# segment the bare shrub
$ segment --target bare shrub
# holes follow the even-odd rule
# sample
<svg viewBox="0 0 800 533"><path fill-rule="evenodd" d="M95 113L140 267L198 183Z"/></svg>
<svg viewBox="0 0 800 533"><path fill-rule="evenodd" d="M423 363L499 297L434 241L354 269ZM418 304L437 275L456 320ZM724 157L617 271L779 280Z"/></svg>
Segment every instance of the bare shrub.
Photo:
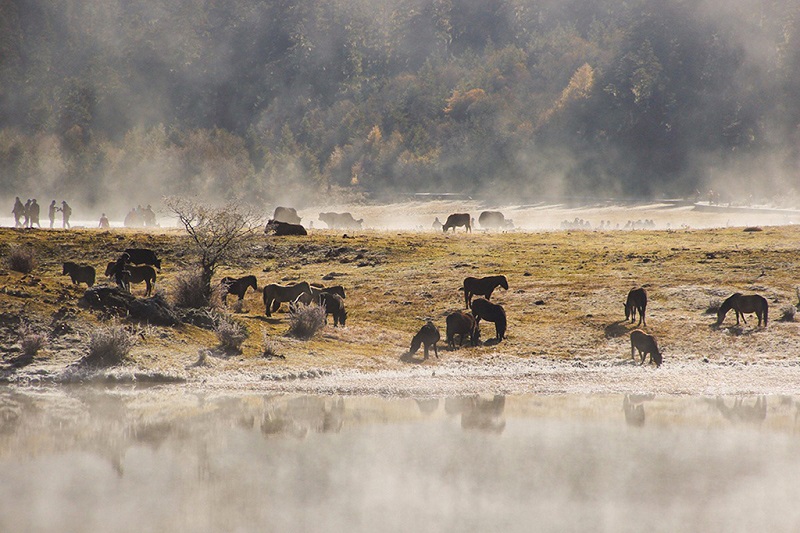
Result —
<svg viewBox="0 0 800 533"><path fill-rule="evenodd" d="M26 274L32 272L36 265L35 257L32 250L30 248L21 246L14 246L10 248L7 257L7 264L9 269Z"/></svg>
<svg viewBox="0 0 800 533"><path fill-rule="evenodd" d="M262 328L262 348L263 346L262 356L269 359L276 358L285 359L285 356L278 354L278 347L277 343L273 340L266 330Z"/></svg>
<svg viewBox="0 0 800 533"><path fill-rule="evenodd" d="M290 309L289 320L290 325L288 334L300 339L309 339L315 335L325 324L325 309L319 305L313 303L309 305L297 305Z"/></svg>
<svg viewBox="0 0 800 533"><path fill-rule="evenodd" d="M114 324L108 326L97 328L90 336L88 347L88 352L83 361L86 364L94 366L111 366L122 363L127 358L137 339L136 335L128 331L124 326Z"/></svg>
<svg viewBox="0 0 800 533"><path fill-rule="evenodd" d="M20 343L23 354L27 356L35 356L40 350L46 346L47 342L47 337L43 334L35 332L30 325L24 323L19 327Z"/></svg>
<svg viewBox="0 0 800 533"><path fill-rule="evenodd" d="M240 314L244 312L244 302L243 300L239 300L237 299L231 306L232 312L238 314Z"/></svg>
<svg viewBox="0 0 800 533"><path fill-rule="evenodd" d="M795 316L797 310L794 305L786 305L781 307L779 321L786 322L794 322Z"/></svg>
<svg viewBox="0 0 800 533"><path fill-rule="evenodd" d="M176 276L173 294L174 304L178 307L198 309L209 307L219 307L220 295L218 290L212 290L210 300L206 295L206 286L204 277L202 271L198 269L181 273Z"/></svg>
<svg viewBox="0 0 800 533"><path fill-rule="evenodd" d="M241 352L241 346L248 336L247 329L237 321L224 314L218 313L215 318L215 332L222 348L229 351Z"/></svg>
<svg viewBox="0 0 800 533"><path fill-rule="evenodd" d="M705 314L717 314L722 304L722 299L714 297L709 300L709 304Z"/></svg>

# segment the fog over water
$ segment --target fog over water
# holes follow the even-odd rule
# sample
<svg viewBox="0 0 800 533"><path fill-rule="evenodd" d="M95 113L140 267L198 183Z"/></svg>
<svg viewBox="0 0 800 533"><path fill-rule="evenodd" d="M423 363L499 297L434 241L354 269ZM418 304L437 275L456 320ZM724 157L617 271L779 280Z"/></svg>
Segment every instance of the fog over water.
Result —
<svg viewBox="0 0 800 533"><path fill-rule="evenodd" d="M192 392L170 387L150 390L108 389L1 390L0 404L0 531L62 531L545 531L795 531L800 521L798 477L797 398L787 397L710 398L606 395L488 396L413 399Z"/></svg>

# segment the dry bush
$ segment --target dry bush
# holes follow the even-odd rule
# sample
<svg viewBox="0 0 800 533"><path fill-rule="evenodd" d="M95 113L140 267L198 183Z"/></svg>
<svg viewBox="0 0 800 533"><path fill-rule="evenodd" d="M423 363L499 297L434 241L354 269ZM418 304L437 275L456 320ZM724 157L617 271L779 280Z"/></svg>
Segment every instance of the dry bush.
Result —
<svg viewBox="0 0 800 533"><path fill-rule="evenodd" d="M8 267L12 270L26 274L30 273L36 265L35 258L33 252L30 248L19 246L12 246L8 253L7 260Z"/></svg>
<svg viewBox="0 0 800 533"><path fill-rule="evenodd" d="M710 298L708 307L705 313L708 314L717 314L722 304L722 299L714 297L716 298Z"/></svg>
<svg viewBox="0 0 800 533"><path fill-rule="evenodd" d="M292 336L301 339L309 339L315 335L325 324L325 310L322 306L313 303L309 305L298 305L290 309L289 319L290 325L288 333Z"/></svg>
<svg viewBox="0 0 800 533"><path fill-rule="evenodd" d="M221 297L220 289L216 287L212 290L210 299L206 299L205 283L202 271L198 269L193 271L184 272L176 276L174 286L173 297L175 306L184 308L201 309L207 307L218 307Z"/></svg>
<svg viewBox="0 0 800 533"><path fill-rule="evenodd" d="M40 350L45 347L47 343L47 339L46 335L35 332L31 326L23 323L19 328L20 342L23 354L27 356L35 356L38 352Z"/></svg>
<svg viewBox="0 0 800 533"><path fill-rule="evenodd" d="M220 343L221 347L227 351L241 352L241 346L248 336L247 329L237 321L224 314L218 313L214 316L215 325L214 330Z"/></svg>
<svg viewBox="0 0 800 533"><path fill-rule="evenodd" d="M91 334L88 345L88 353L82 362L94 366L111 366L122 363L128 356L137 339L136 335L128 331L124 326L114 324L107 326L98 328Z"/></svg>
<svg viewBox="0 0 800 533"><path fill-rule="evenodd" d="M286 359L283 355L278 354L278 344L274 341L266 330L262 328L262 348L263 346L262 356L269 359L275 358Z"/></svg>
<svg viewBox="0 0 800 533"><path fill-rule="evenodd" d="M786 322L794 322L795 316L797 310L794 305L786 305L781 307L779 321Z"/></svg>

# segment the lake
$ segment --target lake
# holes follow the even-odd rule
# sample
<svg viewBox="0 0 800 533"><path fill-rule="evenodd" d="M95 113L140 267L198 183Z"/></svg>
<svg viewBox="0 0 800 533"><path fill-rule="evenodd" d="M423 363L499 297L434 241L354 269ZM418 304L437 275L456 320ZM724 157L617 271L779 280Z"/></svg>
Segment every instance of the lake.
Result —
<svg viewBox="0 0 800 533"><path fill-rule="evenodd" d="M800 439L797 398L787 396L717 397L616 395L471 396L448 398L409 398L310 396L203 390L168 386L147 388L0 388L0 532L113 532L461 531L797 531L800 526Z"/></svg>

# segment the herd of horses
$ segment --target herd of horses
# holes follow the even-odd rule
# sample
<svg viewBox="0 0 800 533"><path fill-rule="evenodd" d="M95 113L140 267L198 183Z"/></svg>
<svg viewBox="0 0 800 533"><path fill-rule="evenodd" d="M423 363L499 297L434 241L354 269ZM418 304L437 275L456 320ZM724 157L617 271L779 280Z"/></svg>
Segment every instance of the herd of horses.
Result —
<svg viewBox="0 0 800 533"><path fill-rule="evenodd" d="M105 271L105 275L116 282L119 287L127 292L131 292L130 284L146 283L145 297L151 296L156 283L156 269L161 270L161 262L154 251L144 248L128 248L122 252L116 260L108 263ZM88 287L92 287L96 281L96 269L90 265L67 261L62 264L62 275L69 275L73 284L85 283Z"/></svg>

